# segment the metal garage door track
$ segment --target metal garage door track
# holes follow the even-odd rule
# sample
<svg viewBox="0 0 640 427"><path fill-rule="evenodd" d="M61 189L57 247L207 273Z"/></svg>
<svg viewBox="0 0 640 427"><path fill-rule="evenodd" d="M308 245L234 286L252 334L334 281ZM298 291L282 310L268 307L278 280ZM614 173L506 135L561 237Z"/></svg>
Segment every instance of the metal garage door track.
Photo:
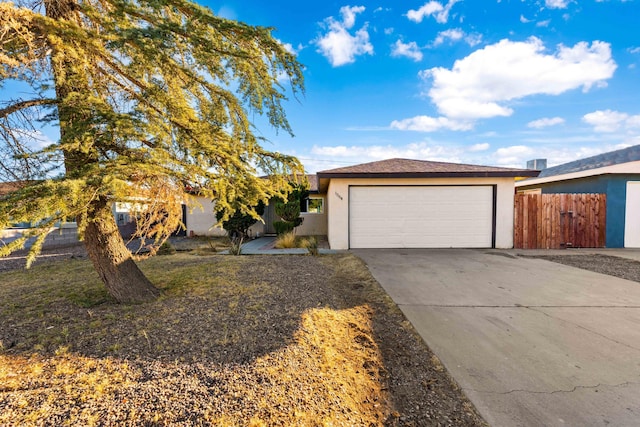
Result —
<svg viewBox="0 0 640 427"><path fill-rule="evenodd" d="M366 263L373 275L392 297L489 423L494 426L635 426L640 425L640 284L542 260L516 257L507 252L484 250L380 250L353 250Z"/></svg>

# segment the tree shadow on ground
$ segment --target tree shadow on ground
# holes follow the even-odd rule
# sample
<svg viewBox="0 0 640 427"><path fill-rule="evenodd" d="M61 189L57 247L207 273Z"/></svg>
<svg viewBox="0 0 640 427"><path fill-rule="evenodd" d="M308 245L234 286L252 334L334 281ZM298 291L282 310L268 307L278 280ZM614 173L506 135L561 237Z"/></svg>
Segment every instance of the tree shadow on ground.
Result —
<svg viewBox="0 0 640 427"><path fill-rule="evenodd" d="M119 305L110 300L87 260L65 260L62 275L59 263L38 266L27 272L0 273L0 280L21 281L19 286L3 287L0 305L0 338L4 347L0 355L28 358L35 352L46 358L62 353L103 363L110 360L125 361L137 369L137 385L105 398L101 405L117 412L115 419L127 420L127 410L142 407L152 412L172 411L176 414L193 414L197 421L210 414L230 414L229 424L237 423L243 416L261 414L260 419L269 419L269 411L280 403L275 395L292 396L298 391L304 409L296 413L310 414L309 426L327 411L359 411L330 400L345 393L343 382L364 394L356 400L374 413L375 424L396 425L425 425L452 422L458 425L481 425L480 418L395 305L369 273L364 263L353 255L312 256L199 256L183 254L152 258L142 264L142 269L165 293L157 302L134 306ZM348 360L335 352L347 352L350 345L361 357ZM192 400L176 405L173 395L193 395ZM282 412L291 414L293 402L282 401ZM344 420L365 420L351 413ZM121 402L113 408L111 400ZM168 398L157 398L159 392ZM314 321L321 331L314 330Z"/></svg>

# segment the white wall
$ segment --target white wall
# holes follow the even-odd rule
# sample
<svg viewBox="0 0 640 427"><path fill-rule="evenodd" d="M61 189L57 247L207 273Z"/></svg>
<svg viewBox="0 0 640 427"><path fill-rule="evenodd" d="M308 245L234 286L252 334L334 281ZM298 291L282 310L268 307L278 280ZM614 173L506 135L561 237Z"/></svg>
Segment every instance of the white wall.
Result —
<svg viewBox="0 0 640 427"><path fill-rule="evenodd" d="M186 217L187 236L226 236L226 231L220 227L214 227L217 221L214 211L215 202L200 196L192 196L188 202Z"/></svg>
<svg viewBox="0 0 640 427"><path fill-rule="evenodd" d="M624 234L624 248L640 248L640 181L628 181L626 189L625 227Z"/></svg>
<svg viewBox="0 0 640 427"><path fill-rule="evenodd" d="M496 248L513 248L514 207L514 178L438 178L434 179L412 178L385 179L365 178L355 179L341 178L339 179L331 179L326 198L325 211L328 215L327 232L329 243L332 249L349 249L349 185L356 185L497 185L496 222Z"/></svg>

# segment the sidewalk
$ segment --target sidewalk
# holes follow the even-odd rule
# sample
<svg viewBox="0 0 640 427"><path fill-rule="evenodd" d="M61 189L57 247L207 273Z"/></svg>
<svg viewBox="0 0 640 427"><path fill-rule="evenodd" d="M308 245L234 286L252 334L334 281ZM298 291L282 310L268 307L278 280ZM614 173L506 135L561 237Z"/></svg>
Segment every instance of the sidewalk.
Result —
<svg viewBox="0 0 640 427"><path fill-rule="evenodd" d="M301 248L275 249L274 244L275 246L276 236L264 236L247 242L242 245L242 255L267 255L290 254L304 255L309 253L307 249ZM329 249L319 248L319 254L330 254L337 253L337 251ZM228 253L226 251L222 253Z"/></svg>

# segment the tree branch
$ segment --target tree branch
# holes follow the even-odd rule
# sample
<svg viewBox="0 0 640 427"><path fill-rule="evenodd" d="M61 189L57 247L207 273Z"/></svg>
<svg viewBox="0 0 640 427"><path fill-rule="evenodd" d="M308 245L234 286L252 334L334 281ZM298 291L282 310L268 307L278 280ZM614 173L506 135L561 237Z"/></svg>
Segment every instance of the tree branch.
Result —
<svg viewBox="0 0 640 427"><path fill-rule="evenodd" d="M40 99L28 100L17 102L12 104L7 107L0 109L0 118L5 118L9 115L21 110L32 107L36 106L51 105L57 103L57 99L45 98Z"/></svg>

